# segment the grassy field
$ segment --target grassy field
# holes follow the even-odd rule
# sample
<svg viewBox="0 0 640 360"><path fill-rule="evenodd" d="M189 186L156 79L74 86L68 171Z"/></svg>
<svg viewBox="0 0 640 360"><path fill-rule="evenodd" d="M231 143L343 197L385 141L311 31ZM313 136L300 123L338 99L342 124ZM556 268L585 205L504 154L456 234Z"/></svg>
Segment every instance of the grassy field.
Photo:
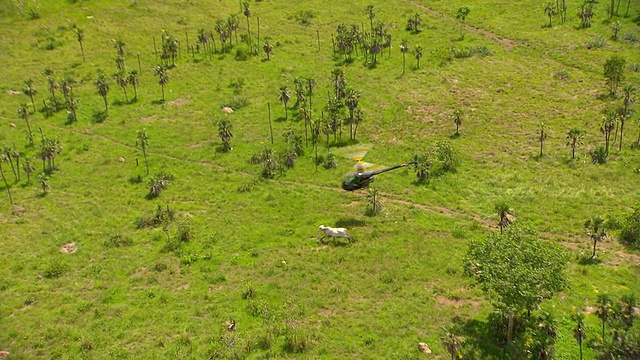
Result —
<svg viewBox="0 0 640 360"><path fill-rule="evenodd" d="M640 41L640 27L632 21L640 14L640 3L632 2L628 17L616 17L621 23L620 40L614 42L606 15L607 0L596 3L592 28L577 30L579 5L571 0L565 25L556 16L550 28L541 1L375 1L376 21L385 21L392 35L392 48L383 50L376 67L368 67L361 55L348 65L332 54L332 36L340 22L368 28L367 1L335 2L251 1L251 41L257 41L257 17L260 23L260 39L275 45L270 61L262 54L237 61L237 51L250 52L242 41L227 52L189 54L186 44L195 45L199 28L214 32L215 22L239 14L239 37L248 33L239 2L191 0L38 1L37 17L19 2L0 0L0 145L13 147L37 166L31 183L15 180L8 163L2 163L16 207L10 206L4 184L0 184L0 243L4 257L0 272L0 350L12 352L8 359L287 358L330 359L425 359L416 344L427 342L438 360L451 357L440 342L443 327L457 318L470 324L483 324L492 306L463 274L462 259L470 241L499 230L494 205L504 200L516 210L517 222L536 230L539 238L566 245L570 288L541 306L559 320L555 359L579 358L570 315L574 309L591 307L599 293L640 295L640 252L620 246L613 237L600 244L598 264L584 264L591 245L582 224L594 215L625 216L638 201L638 123L626 123L622 151L612 151L608 163L593 165L588 152L605 143L600 128L603 108L623 100L608 98L602 65L613 54L625 57L627 65L640 64ZM390 165L405 162L442 140L450 140L462 160L456 171L419 185L412 170L400 170L377 177L374 186L381 194L385 211L375 216L366 216L366 191L349 193L340 189L340 180L354 163L340 157L336 169L316 169L310 144L293 168L271 180L260 180L260 166L249 164L250 157L266 147L285 149L281 134L290 127L301 136L305 128L292 109L286 121L278 90L284 84L293 92L293 77L312 77L318 83L313 98L313 117L318 119L331 91L331 70L342 66L349 85L362 93L359 104L365 114L357 140L373 146L365 160ZM108 116L94 84L99 69L111 77L116 68L113 38L124 40L126 69L141 69L137 102L126 102L122 90L111 80ZM48 95L45 68L77 80L73 93L79 104L77 121L69 123L64 109L47 118L41 108ZM137 229L136 220L158 208L168 206L190 223L193 238L171 250L162 227ZM161 88L154 73L163 29L180 39L181 53L165 87L166 101L161 101ZM175 177L159 197L148 199L143 153L136 147L136 133L145 128L149 137L148 159L151 175L165 170ZM63 145L45 195L35 177L42 172L37 129ZM232 151L222 152L216 121L223 117L220 105L244 99L248 104L228 116L233 126ZM36 112L29 119L36 134L35 147L28 144L25 124L15 110L24 102L31 109L30 98L20 92L29 77L34 80ZM347 227L356 240L353 244L319 244L319 224ZM404 76L399 42L403 39L424 49L419 69L409 52ZM453 59L451 49L486 45L491 56ZM574 160L564 136L574 126L587 132ZM537 127L541 121L549 126L544 156L540 158ZM418 11L423 23L420 33L405 32L406 20ZM466 112L458 138L449 115L457 106ZM599 336L599 318L589 313L587 338ZM626 66L624 82L640 87L640 73ZM455 18L456 9L465 4L472 10L463 25ZM72 25L84 30L84 62ZM586 44L602 35L607 45L590 50ZM59 252L60 246L74 242L78 250L70 255ZM304 10L314 14L307 25L296 19ZM268 103L271 114L275 145L270 142ZM168 227L169 237L177 237L178 225ZM585 347L585 359L595 358L590 348ZM498 352L483 358L502 358ZM236 331L226 329L233 320Z"/></svg>

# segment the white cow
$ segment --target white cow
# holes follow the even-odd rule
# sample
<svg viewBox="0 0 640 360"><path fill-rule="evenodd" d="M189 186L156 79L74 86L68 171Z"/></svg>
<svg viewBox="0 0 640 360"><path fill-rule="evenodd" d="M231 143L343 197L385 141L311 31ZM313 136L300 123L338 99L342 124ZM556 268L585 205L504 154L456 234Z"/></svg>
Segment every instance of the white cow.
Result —
<svg viewBox="0 0 640 360"><path fill-rule="evenodd" d="M324 233L320 240L321 241L327 236L335 238L342 237L340 238L345 238L351 242L351 238L347 233L347 229L345 228L337 228L327 227L323 225L320 225L318 229L320 230L318 231L323 231Z"/></svg>

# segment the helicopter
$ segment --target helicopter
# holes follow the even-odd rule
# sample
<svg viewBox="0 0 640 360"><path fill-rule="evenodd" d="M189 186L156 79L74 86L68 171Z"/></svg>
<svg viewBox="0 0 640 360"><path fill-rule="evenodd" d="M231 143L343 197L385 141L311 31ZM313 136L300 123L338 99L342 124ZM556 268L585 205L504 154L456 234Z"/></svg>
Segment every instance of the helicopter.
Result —
<svg viewBox="0 0 640 360"><path fill-rule="evenodd" d="M347 191L353 191L368 187L374 180L374 176L380 174L393 170L411 165L417 165L417 157L413 161L389 167L385 167L380 165L363 162L362 160L370 148L364 144L363 146L352 147L341 149L337 152L344 156L358 161L354 167L356 171L350 172L344 176L342 183L342 188Z"/></svg>

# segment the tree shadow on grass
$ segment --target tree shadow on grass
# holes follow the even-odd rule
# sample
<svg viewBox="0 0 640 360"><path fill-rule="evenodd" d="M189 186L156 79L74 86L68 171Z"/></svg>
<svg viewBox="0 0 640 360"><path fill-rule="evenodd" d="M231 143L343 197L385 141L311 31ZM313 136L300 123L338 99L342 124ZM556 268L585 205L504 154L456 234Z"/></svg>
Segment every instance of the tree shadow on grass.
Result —
<svg viewBox="0 0 640 360"><path fill-rule="evenodd" d="M101 123L105 121L107 117L108 113L105 111L94 111L92 117L93 122L97 123Z"/></svg>
<svg viewBox="0 0 640 360"><path fill-rule="evenodd" d="M336 221L335 226L338 227L350 228L351 227L359 227L366 226L366 221L360 220L350 217L348 218L343 218Z"/></svg>
<svg viewBox="0 0 640 360"><path fill-rule="evenodd" d="M578 258L578 263L581 265L597 265L601 263L602 263L603 260L601 258L597 257L593 258L584 256L580 256L579 260Z"/></svg>
<svg viewBox="0 0 640 360"><path fill-rule="evenodd" d="M159 105L167 103L166 102L166 100L160 99L158 100L153 100L151 103L155 105Z"/></svg>
<svg viewBox="0 0 640 360"><path fill-rule="evenodd" d="M472 359L497 360L508 358L505 349L505 344L500 344L496 343L496 338L495 331L487 321L482 321L475 319L468 319L466 320L456 317L453 322L458 332L465 340L462 351L464 358Z"/></svg>

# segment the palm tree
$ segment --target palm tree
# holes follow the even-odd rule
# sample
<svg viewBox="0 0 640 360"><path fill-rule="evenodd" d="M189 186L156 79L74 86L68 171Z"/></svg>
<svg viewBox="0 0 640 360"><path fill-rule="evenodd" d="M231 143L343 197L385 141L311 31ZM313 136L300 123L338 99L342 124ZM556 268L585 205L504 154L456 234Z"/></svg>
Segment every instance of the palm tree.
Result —
<svg viewBox="0 0 640 360"><path fill-rule="evenodd" d="M549 28L552 27L552 15L553 17L556 13L556 9L553 3L552 2L548 2L544 10L546 15L549 17L549 22L548 26Z"/></svg>
<svg viewBox="0 0 640 360"><path fill-rule="evenodd" d="M20 106L17 111L20 117L25 121L27 128L27 135L30 145L34 144L33 134L30 127L29 120L29 114L27 109L27 105L23 103L24 104L20 104Z"/></svg>
<svg viewBox="0 0 640 360"><path fill-rule="evenodd" d="M313 90L315 89L316 85L316 81L312 78L307 78L306 96L307 95L309 99L309 111L312 111L312 98Z"/></svg>
<svg viewBox="0 0 640 360"><path fill-rule="evenodd" d="M635 102L634 95L636 88L631 84L629 84L624 87L623 92L623 107L619 110L620 128L620 133L619 152L622 148L622 141L624 124L626 119L630 117L633 112L631 109L631 105Z"/></svg>
<svg viewBox="0 0 640 360"><path fill-rule="evenodd" d="M417 67L419 70L420 66L420 60L423 56L422 47L419 45L414 48L414 55L417 61Z"/></svg>
<svg viewBox="0 0 640 360"><path fill-rule="evenodd" d="M19 180L18 176L19 172L19 166L18 169L18 173L16 173L16 167L14 166L12 157L14 154L14 150L9 146L5 146L2 150L2 154L7 158L9 163L10 163L11 168L14 175L14 179L17 181Z"/></svg>
<svg viewBox="0 0 640 360"><path fill-rule="evenodd" d="M461 20L461 33L460 37L462 38L464 37L463 30L463 25L467 16L469 15L470 11L469 7L464 6L457 9L456 16L457 19Z"/></svg>
<svg viewBox="0 0 640 360"><path fill-rule="evenodd" d="M137 86L140 82L140 80L139 75L137 70L130 70L127 77L128 83L132 85L134 90L134 96L133 100L136 101L137 99Z"/></svg>
<svg viewBox="0 0 640 360"><path fill-rule="evenodd" d="M360 92L357 91L351 88L348 88L346 94L345 100L345 104L349 110L350 118L350 139L354 139L354 133L353 129L354 121L354 112L358 106L359 102Z"/></svg>
<svg viewBox="0 0 640 360"><path fill-rule="evenodd" d="M71 97L70 96L66 104L68 117L68 121L71 122L75 122L77 119L77 115L78 103Z"/></svg>
<svg viewBox="0 0 640 360"><path fill-rule="evenodd" d="M33 111L36 112L36 109L34 101L34 96L36 95L37 91L33 86L33 81L32 79L28 79L24 82L26 86L23 90L23 93L29 96L31 100L33 108Z"/></svg>
<svg viewBox="0 0 640 360"><path fill-rule="evenodd" d="M500 232L502 235L503 231L503 228L511 224L510 216L513 215L513 210L507 203L503 202L497 204L494 208L498 215L500 220L499 221Z"/></svg>
<svg viewBox="0 0 640 360"><path fill-rule="evenodd" d="M285 120L288 120L288 111L287 104L290 99L290 95L287 89L286 85L280 86L280 90L279 101L283 103L284 104L285 112Z"/></svg>
<svg viewBox="0 0 640 360"><path fill-rule="evenodd" d="M50 68L46 68L43 73L47 78L49 93L50 91L53 100L54 106L56 110L59 109L59 105L55 95L55 89L59 86L56 84L56 80L54 76L54 72Z"/></svg>
<svg viewBox="0 0 640 360"><path fill-rule="evenodd" d="M299 116L303 119L305 128L305 144L308 145L308 127L311 123L311 111L306 107L304 106L299 108Z"/></svg>
<svg viewBox="0 0 640 360"><path fill-rule="evenodd" d="M375 17L374 6L372 5L368 5L366 8L366 12L370 21L370 27L373 31L373 20Z"/></svg>
<svg viewBox="0 0 640 360"><path fill-rule="evenodd" d="M452 360L455 360L456 356L460 353L464 340L462 337L458 336L451 332L447 330L446 334L441 337L442 344L447 350L450 354Z"/></svg>
<svg viewBox="0 0 640 360"><path fill-rule="evenodd" d="M409 44L407 40L405 39L404 38L401 42L400 47L403 57L403 74L405 74L405 70L406 68L405 63L406 65L406 54L409 50Z"/></svg>
<svg viewBox="0 0 640 360"><path fill-rule="evenodd" d="M123 89L125 96L125 101L128 102L128 98L126 88L128 84L128 79L126 76L125 72L122 70L118 70L114 75L114 79L117 84Z"/></svg>
<svg viewBox="0 0 640 360"><path fill-rule="evenodd" d="M270 60L270 56L272 52L273 49L273 45L270 44L268 40L265 40L265 42L263 48L264 51L267 57L267 60Z"/></svg>
<svg viewBox="0 0 640 360"><path fill-rule="evenodd" d="M362 123L364 119L364 115L361 109L357 108L354 112L354 117L353 121L355 126L354 127L353 136L353 140L356 140L356 133L357 135L358 126Z"/></svg>
<svg viewBox="0 0 640 360"><path fill-rule="evenodd" d="M609 151L610 137L611 133L615 129L618 122L618 113L611 109L607 109L604 114L602 120L602 124L600 129L601 133L605 136L605 146L606 152L608 155Z"/></svg>
<svg viewBox="0 0 640 360"><path fill-rule="evenodd" d="M540 148L540 155L538 156L542 157L543 155L543 144L546 140L547 136L546 132L547 128L547 126L544 122L540 122L538 125L538 129L540 134L539 136Z"/></svg>
<svg viewBox="0 0 640 360"><path fill-rule="evenodd" d="M243 7L244 9L243 14L246 18L247 22L247 26L248 36L249 46L251 49L251 39L250 26L249 17L251 16L251 12L249 3L247 2L243 2Z"/></svg>
<svg viewBox="0 0 640 360"><path fill-rule="evenodd" d="M228 37L231 38L232 32L235 34L236 45L238 45L238 39L237 30L239 27L239 21L237 16L236 15L232 15L227 19L227 23Z"/></svg>
<svg viewBox="0 0 640 360"><path fill-rule="evenodd" d="M124 65L124 50L126 46L126 44L120 39L113 39L111 40L114 45L114 47L117 51L118 59L117 63L119 71L120 70L125 70Z"/></svg>
<svg viewBox="0 0 640 360"><path fill-rule="evenodd" d="M581 313L574 313L571 318L576 322L576 326L574 329L574 338L578 341L579 345L580 353L580 360L582 360L583 356L582 345L586 337L584 327L585 329L585 322L584 324L585 315Z"/></svg>
<svg viewBox="0 0 640 360"><path fill-rule="evenodd" d="M30 178L30 174L34 172L36 169L29 158L26 158L24 163L23 165L23 169L25 173L27 176L27 183L30 184L31 182Z"/></svg>
<svg viewBox="0 0 640 360"><path fill-rule="evenodd" d="M459 137L459 127L462 123L463 117L463 112L461 109L457 108L455 109L454 109L452 114L451 117L453 121L456 126L456 131L455 135Z"/></svg>
<svg viewBox="0 0 640 360"><path fill-rule="evenodd" d="M566 138L567 142L566 146L571 146L572 150L572 159L576 158L575 157L575 150L578 146L583 144L582 139L583 141L584 134L582 130L576 128L572 128L567 134Z"/></svg>
<svg viewBox="0 0 640 360"><path fill-rule="evenodd" d="M12 195L10 189L9 185L6 179L2 165L2 163L7 161L7 158L5 154L0 154L0 174L4 182L8 195L10 202L11 205L13 205Z"/></svg>
<svg viewBox="0 0 640 360"><path fill-rule="evenodd" d="M347 84L345 74L343 68L336 68L331 72L334 92L336 98L340 99L344 98L346 94L345 92Z"/></svg>
<svg viewBox="0 0 640 360"><path fill-rule="evenodd" d="M148 137L146 130L146 129L142 128L144 129L138 131L136 137L136 147L140 147L140 148L143 153L146 169L146 175L149 175L149 170L146 151L149 144Z"/></svg>
<svg viewBox="0 0 640 360"><path fill-rule="evenodd" d="M85 61L85 57L83 47L83 41L85 36L84 35L84 31L76 26L75 29L77 40L79 43L81 50L83 61Z"/></svg>
<svg viewBox="0 0 640 360"><path fill-rule="evenodd" d="M599 294L597 298L595 314L601 319L602 323L602 338L604 342L605 336L605 325L608 320L610 316L613 312L611 299L608 294Z"/></svg>
<svg viewBox="0 0 640 360"><path fill-rule="evenodd" d="M47 193L47 189L48 191L51 187L48 183L49 177L44 173L42 173L37 176L38 183L39 181L40 183L43 191L43 195L46 195Z"/></svg>
<svg viewBox="0 0 640 360"><path fill-rule="evenodd" d="M230 121L226 116L218 121L218 134L223 143L223 150L228 151L232 149L230 142L233 136L232 132L232 125Z"/></svg>
<svg viewBox="0 0 640 360"><path fill-rule="evenodd" d="M109 83L107 78L105 74L101 71L98 72L98 77L94 83L96 87L99 94L103 99L105 107L105 113L108 113L108 105L107 96L109 92Z"/></svg>
<svg viewBox="0 0 640 360"><path fill-rule="evenodd" d="M596 248L598 240L604 240L606 237L605 220L601 216L597 215L592 218L587 220L584 225L584 226L587 231L587 235L589 235L593 241L593 251L591 256L589 259L595 258L596 254Z"/></svg>
<svg viewBox="0 0 640 360"><path fill-rule="evenodd" d="M162 93L162 101L165 101L165 97L164 86L169 82L168 69L164 66L157 66L155 70L156 77L157 75L159 79L159 84L161 85Z"/></svg>

